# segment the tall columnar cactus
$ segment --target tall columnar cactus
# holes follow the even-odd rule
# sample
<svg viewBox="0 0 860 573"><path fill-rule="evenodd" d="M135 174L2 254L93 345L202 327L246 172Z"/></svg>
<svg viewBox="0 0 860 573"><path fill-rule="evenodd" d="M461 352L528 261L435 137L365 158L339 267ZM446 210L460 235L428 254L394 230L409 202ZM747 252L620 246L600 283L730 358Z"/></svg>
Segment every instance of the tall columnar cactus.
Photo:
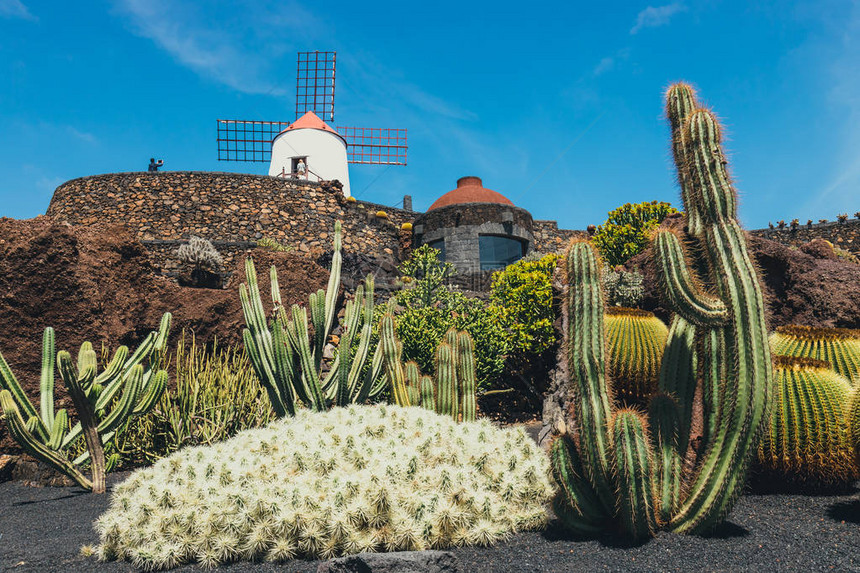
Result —
<svg viewBox="0 0 860 573"><path fill-rule="evenodd" d="M707 531L722 521L739 495L765 419L772 376L761 292L743 232L736 219L736 197L725 167L719 126L712 113L697 106L690 87L680 83L668 91L667 110L672 128L675 155L692 242L701 259L689 261L680 236L669 230L658 231L653 241L663 293L677 316L670 331L658 384L659 393L649 403L648 414L616 407L611 381L607 380L603 321L604 303L596 252L588 242L573 242L565 257L566 291L563 303L565 332L564 345L574 419L566 426L578 429L578 443L565 435L552 445L553 470L561 487L555 505L559 517L575 531L594 532L615 521L636 539L652 535L659 527L683 533ZM690 458L688 442L693 422L692 406L697 384L701 384L703 445L696 459ZM713 291L705 291L698 276L704 270ZM684 471L686 461L693 469Z"/></svg>
<svg viewBox="0 0 860 573"><path fill-rule="evenodd" d="M265 389L278 416L295 416L297 402L317 411L327 410L331 405L342 406L352 403L361 403L379 394L385 387L379 345L374 352L370 349L374 298L374 281L370 275L356 290L355 299L346 303L342 334L336 356L324 373L323 351L333 327L340 284L342 258L341 251L341 224L338 220L335 225L332 263L327 289L309 295L309 304L312 334L309 330L307 309L295 304L288 311L282 304L276 267L270 269L271 294L273 303L272 317L268 322L262 303L253 259L247 258L245 263L247 284L240 285L240 298L247 327L243 332L244 341L256 373Z"/></svg>
<svg viewBox="0 0 860 573"><path fill-rule="evenodd" d="M858 476L847 421L853 389L848 380L831 369L828 363L813 359L782 356L774 356L775 392L769 420L758 454L759 464L768 471L818 483L847 482Z"/></svg>
<svg viewBox="0 0 860 573"><path fill-rule="evenodd" d="M860 381L860 330L837 328L821 328L793 325L777 327L770 339L771 349L774 354L810 358L828 362L835 371L852 381L856 386Z"/></svg>
<svg viewBox="0 0 860 573"><path fill-rule="evenodd" d="M419 406L450 417L455 420L472 421L476 419L476 392L473 341L467 332L450 329L436 349L436 379L426 375L422 376L416 363L411 361L404 364L402 360L402 343L396 338L396 325L392 315L388 314L382 318L380 325L380 338L386 374L390 384L392 400L400 406Z"/></svg>
<svg viewBox="0 0 860 573"><path fill-rule="evenodd" d="M119 346L105 371L97 375L97 357L90 342L81 345L76 365L68 352L61 351L55 355L54 331L46 327L43 337L42 368L40 382L40 409L36 410L0 353L0 402L11 434L26 452L68 476L82 487L95 493L105 493L105 473L113 468L119 460L119 454L113 454L106 462L103 449L114 440L118 429L130 419L148 413L158 401L166 388L168 376L165 370L154 371L152 356L157 356L165 347L171 320L170 312L164 314L158 331L152 331L130 357L127 346ZM68 412L64 409L54 412L54 371L56 365L75 406L79 422L70 428ZM73 460L69 459L69 449L83 435L87 450ZM89 459L93 478L87 478L79 467Z"/></svg>
<svg viewBox="0 0 860 573"><path fill-rule="evenodd" d="M614 381L614 388L616 397L632 404L645 403L656 392L659 372L668 333L666 325L652 313L644 310L619 307L607 307L605 321L611 375Z"/></svg>

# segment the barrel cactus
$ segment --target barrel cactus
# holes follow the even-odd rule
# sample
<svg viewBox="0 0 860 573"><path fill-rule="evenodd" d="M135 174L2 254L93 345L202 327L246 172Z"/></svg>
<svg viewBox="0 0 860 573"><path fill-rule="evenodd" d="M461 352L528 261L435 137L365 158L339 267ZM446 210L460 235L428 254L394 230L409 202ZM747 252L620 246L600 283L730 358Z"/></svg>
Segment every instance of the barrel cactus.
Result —
<svg viewBox="0 0 860 573"><path fill-rule="evenodd" d="M414 362L402 363L402 344L396 337L396 328L393 316L389 314L383 317L380 324L380 337L386 373L389 381L393 401L400 406L419 406L449 416L454 420L473 421L477 418L476 406L475 362L472 337L466 332L451 328L436 349L436 378L421 374L418 365Z"/></svg>
<svg viewBox="0 0 860 573"><path fill-rule="evenodd" d="M120 346L103 372L97 374L97 357L90 341L82 344L75 363L68 352L61 351L55 355L54 331L49 327L44 330L40 390L40 406L37 412L0 353L0 403L12 436L27 453L67 476L83 488L98 493L105 493L105 475L119 462L119 454L114 454L105 460L104 449L114 441L117 430L132 418L146 414L158 402L166 387L168 376L165 370L154 370L152 357L158 355L165 348L172 315L166 312L161 320L159 330L151 332L130 357L128 347ZM66 409L54 410L55 366L74 403L79 422L72 426ZM83 435L87 450L75 459L70 459L69 452ZM91 465L92 479L86 477L80 468L87 462Z"/></svg>
<svg viewBox="0 0 860 573"><path fill-rule="evenodd" d="M606 374L604 304L597 253L587 241L573 241L565 257L564 331L562 371L567 375L567 390L574 398L570 409L576 438L563 434L552 446L553 471L561 488L554 503L557 515L571 530L590 534L616 523L633 538L651 537L660 528L682 533L704 532L721 523L742 490L750 460L755 453L767 410L772 371L761 290L745 237L736 219L736 195L727 173L718 122L711 112L697 105L691 87L679 83L668 90L667 109L692 248L687 250L681 237L670 230L659 230L653 239L656 263L664 296L676 314L662 362L658 394L651 399L647 413L615 405ZM696 385L701 383L703 448L695 459L688 450ZM703 289L702 270L713 290Z"/></svg>
<svg viewBox="0 0 860 573"><path fill-rule="evenodd" d="M860 391L855 389L853 393L849 408L848 417L849 440L854 450L856 462L860 465Z"/></svg>
<svg viewBox="0 0 860 573"><path fill-rule="evenodd" d="M833 483L850 481L858 475L848 431L848 413L853 390L848 380L833 371L828 363L814 359L780 356L774 356L775 391L770 417L759 451L759 465L767 471L814 483Z"/></svg>
<svg viewBox="0 0 860 573"><path fill-rule="evenodd" d="M629 404L647 403L648 399L656 392L659 372L668 333L666 325L652 313L644 310L621 307L608 307L605 316L608 356L615 397Z"/></svg>
<svg viewBox="0 0 860 573"><path fill-rule="evenodd" d="M771 336L770 341L773 354L810 358L828 362L835 371L857 384L860 379L860 330L837 328L821 328L795 325L779 326Z"/></svg>
<svg viewBox="0 0 860 573"><path fill-rule="evenodd" d="M545 505L552 493L548 458L522 429L499 429L487 421L456 423L450 418L419 408L353 405L324 412L300 411L293 418L281 418L265 428L248 430L215 445L187 448L134 473L113 490L109 509L95 523L102 542L94 551L103 560L126 560L147 570L164 569L195 561L209 567L238 559L284 561L298 557L326 558L365 551L391 551L493 544L513 533L542 528L547 520Z"/></svg>

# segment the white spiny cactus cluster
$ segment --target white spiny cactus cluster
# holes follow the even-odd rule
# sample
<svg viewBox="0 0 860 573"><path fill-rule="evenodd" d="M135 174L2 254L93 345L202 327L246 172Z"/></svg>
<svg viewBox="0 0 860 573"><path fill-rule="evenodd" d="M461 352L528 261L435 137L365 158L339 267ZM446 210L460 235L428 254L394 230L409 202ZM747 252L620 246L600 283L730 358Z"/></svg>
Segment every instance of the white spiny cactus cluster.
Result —
<svg viewBox="0 0 860 573"><path fill-rule="evenodd" d="M176 252L177 257L183 262L199 268L207 268L216 272L223 263L223 258L211 242L204 238L196 236L191 236L188 243L180 245Z"/></svg>
<svg viewBox="0 0 860 573"><path fill-rule="evenodd" d="M214 446L190 447L135 473L115 488L108 511L95 523L102 540L97 552L102 560L124 559L144 569L163 569L194 561L210 566L239 559L289 560L296 557L325 558L367 551L417 550L462 545L490 545L517 531L540 529L548 521L544 506L552 494L548 458L521 429L500 429L485 421L459 423L424 409L386 405L339 408L319 413L304 411L260 429L249 430Z"/></svg>

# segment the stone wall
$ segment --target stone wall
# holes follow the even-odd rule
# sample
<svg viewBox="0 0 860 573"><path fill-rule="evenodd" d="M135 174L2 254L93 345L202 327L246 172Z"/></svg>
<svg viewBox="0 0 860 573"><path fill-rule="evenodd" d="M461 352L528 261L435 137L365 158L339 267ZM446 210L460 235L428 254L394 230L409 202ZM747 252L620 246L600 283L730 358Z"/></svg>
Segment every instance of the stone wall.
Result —
<svg viewBox="0 0 860 573"><path fill-rule="evenodd" d="M223 254L226 268L233 268L233 257L264 236L269 237L304 252L330 250L334 220L342 220L344 251L379 255L400 260L411 243L411 233L400 232L400 224L413 220L415 213L372 203L346 200L337 187L317 183L254 175L210 172L135 172L100 175L71 180L57 188L47 211L47 215L78 225L106 222L123 224L148 247L155 265L171 275L178 268L172 254L184 238L196 235L212 240ZM376 217L379 210L384 210L389 218Z"/></svg>
<svg viewBox="0 0 860 573"><path fill-rule="evenodd" d="M589 237L585 231L559 229L556 221L544 220L535 220L533 223L534 247L534 251L539 254L547 254L563 250L572 239L577 238L583 239Z"/></svg>
<svg viewBox="0 0 860 573"><path fill-rule="evenodd" d="M820 223L809 225L803 224L794 229L787 225L783 228L765 229L749 231L753 235L788 245L798 246L818 238L830 241L834 245L860 256L860 219L854 218L843 223L837 222Z"/></svg>

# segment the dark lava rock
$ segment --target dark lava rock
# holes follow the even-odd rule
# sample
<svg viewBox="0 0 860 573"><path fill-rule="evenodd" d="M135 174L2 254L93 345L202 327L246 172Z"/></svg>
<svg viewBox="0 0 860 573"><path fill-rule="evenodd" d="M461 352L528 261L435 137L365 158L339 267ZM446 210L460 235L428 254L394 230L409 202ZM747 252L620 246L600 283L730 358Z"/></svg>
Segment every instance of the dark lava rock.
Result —
<svg viewBox="0 0 860 573"><path fill-rule="evenodd" d="M417 552L365 553L333 559L318 566L317 573L456 573L460 571L456 557L450 552L429 550Z"/></svg>

